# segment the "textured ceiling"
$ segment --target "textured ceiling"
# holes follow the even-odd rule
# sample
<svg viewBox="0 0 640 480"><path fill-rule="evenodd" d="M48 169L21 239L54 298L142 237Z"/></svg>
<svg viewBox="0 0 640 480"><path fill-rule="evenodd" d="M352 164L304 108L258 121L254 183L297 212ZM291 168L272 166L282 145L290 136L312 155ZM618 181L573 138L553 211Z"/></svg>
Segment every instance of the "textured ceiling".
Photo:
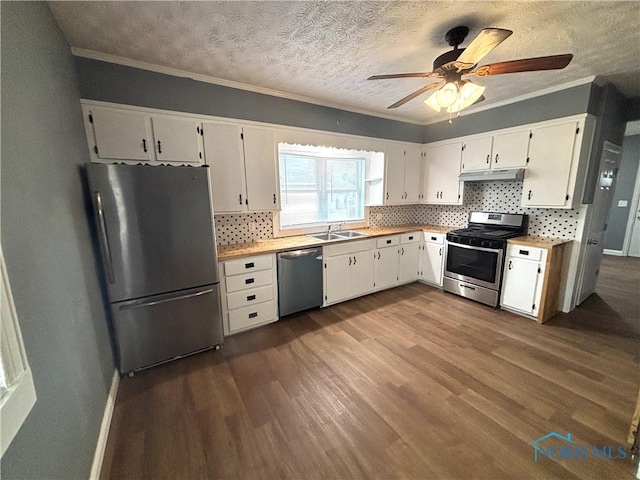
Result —
<svg viewBox="0 0 640 480"><path fill-rule="evenodd" d="M573 52L575 58L565 70L504 75L473 80L487 87L484 106L598 74L613 83L628 97L640 97L640 2L594 1L497 2L435 1L401 2L242 1L224 2L146 2L51 2L50 6L71 46L310 98L319 102L420 123L428 123L447 116L432 111L422 102L428 93L391 112L386 107L431 81L425 79L365 80L372 74L430 71L434 58L450 49L443 38L447 30L458 25L467 25L472 29L462 48L485 26L511 29L515 32L480 63Z"/></svg>

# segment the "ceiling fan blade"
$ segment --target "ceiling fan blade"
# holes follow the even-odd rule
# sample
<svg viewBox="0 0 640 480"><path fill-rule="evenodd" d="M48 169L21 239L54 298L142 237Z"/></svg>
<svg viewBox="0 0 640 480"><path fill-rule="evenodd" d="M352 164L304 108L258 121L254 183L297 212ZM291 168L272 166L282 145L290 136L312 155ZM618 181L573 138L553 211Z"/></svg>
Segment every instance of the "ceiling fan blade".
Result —
<svg viewBox="0 0 640 480"><path fill-rule="evenodd" d="M481 77L492 75L546 70L561 69L567 66L573 58L573 54L564 54L560 55L539 57L500 62L484 65L469 74Z"/></svg>
<svg viewBox="0 0 640 480"><path fill-rule="evenodd" d="M456 60L456 66L459 73L463 70L470 69L502 42L513 33L511 30L496 28L484 28L478 35Z"/></svg>
<svg viewBox="0 0 640 480"><path fill-rule="evenodd" d="M418 72L416 73L390 74L380 75L375 75L368 78L367 80L393 79L398 78L431 78L433 77L438 78L442 78L443 76L442 74L434 72Z"/></svg>
<svg viewBox="0 0 640 480"><path fill-rule="evenodd" d="M397 102L386 108L393 109L401 106L425 92L432 89L436 88L446 83L442 81L427 85L418 90L403 98Z"/></svg>

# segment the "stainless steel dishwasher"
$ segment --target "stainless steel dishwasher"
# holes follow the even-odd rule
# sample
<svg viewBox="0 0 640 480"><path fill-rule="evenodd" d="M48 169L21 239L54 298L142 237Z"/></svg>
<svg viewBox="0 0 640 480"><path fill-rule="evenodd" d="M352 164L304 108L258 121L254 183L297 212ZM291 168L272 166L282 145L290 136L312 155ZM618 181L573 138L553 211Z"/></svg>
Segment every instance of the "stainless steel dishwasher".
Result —
<svg viewBox="0 0 640 480"><path fill-rule="evenodd" d="M322 250L322 246L294 251L284 252L277 254L278 284L278 296L279 316L281 317L316 307L322 306L323 300Z"/></svg>

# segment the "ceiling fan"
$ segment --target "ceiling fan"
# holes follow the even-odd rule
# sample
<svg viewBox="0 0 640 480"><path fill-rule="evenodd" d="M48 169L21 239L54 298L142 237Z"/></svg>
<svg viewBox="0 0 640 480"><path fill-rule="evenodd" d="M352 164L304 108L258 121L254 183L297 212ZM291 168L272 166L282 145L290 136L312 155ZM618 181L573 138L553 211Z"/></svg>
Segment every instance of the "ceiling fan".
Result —
<svg viewBox="0 0 640 480"><path fill-rule="evenodd" d="M485 87L477 85L470 81L462 78L462 76L472 76L483 77L511 73L559 69L566 67L573 58L573 54L566 54L514 60L483 65L476 68L477 64L497 46L512 34L510 30L498 28L484 28L466 48L458 48L469 34L469 28L465 26L458 26L446 32L445 39L453 49L441 55L434 60L432 72L425 72L379 75L370 76L367 80L376 80L402 78L428 78L441 79L437 82L429 84L410 94L387 108L392 109L399 107L429 90L438 89L424 102L437 111L444 111L455 113L469 106L484 100L483 94Z"/></svg>

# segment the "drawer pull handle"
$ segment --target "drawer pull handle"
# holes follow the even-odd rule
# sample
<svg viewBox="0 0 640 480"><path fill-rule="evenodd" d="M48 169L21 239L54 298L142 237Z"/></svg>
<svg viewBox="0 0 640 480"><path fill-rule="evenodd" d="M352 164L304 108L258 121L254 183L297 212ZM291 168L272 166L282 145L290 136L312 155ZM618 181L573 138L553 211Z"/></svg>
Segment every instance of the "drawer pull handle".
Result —
<svg viewBox="0 0 640 480"><path fill-rule="evenodd" d="M386 243L389 244L391 243L391 240L386 240Z"/></svg>
<svg viewBox="0 0 640 480"><path fill-rule="evenodd" d="M248 314L248 318L254 318L258 316L258 313L257 312L253 312Z"/></svg>
<svg viewBox="0 0 640 480"><path fill-rule="evenodd" d="M254 263L255 262L245 263L245 268L253 268L255 266Z"/></svg>
<svg viewBox="0 0 640 480"><path fill-rule="evenodd" d="M245 284L251 284L255 282L255 279L254 278L250 278L245 280Z"/></svg>
<svg viewBox="0 0 640 480"><path fill-rule="evenodd" d="M519 250L519 254L524 255L529 255L530 252L526 250Z"/></svg>
<svg viewBox="0 0 640 480"><path fill-rule="evenodd" d="M246 297L247 301L251 301L256 299L256 295L250 295Z"/></svg>
<svg viewBox="0 0 640 480"><path fill-rule="evenodd" d="M431 238L432 241L436 241L437 239L437 237L433 236Z"/></svg>
<svg viewBox="0 0 640 480"><path fill-rule="evenodd" d="M413 236L409 236L409 240L413 240L414 237Z"/></svg>

